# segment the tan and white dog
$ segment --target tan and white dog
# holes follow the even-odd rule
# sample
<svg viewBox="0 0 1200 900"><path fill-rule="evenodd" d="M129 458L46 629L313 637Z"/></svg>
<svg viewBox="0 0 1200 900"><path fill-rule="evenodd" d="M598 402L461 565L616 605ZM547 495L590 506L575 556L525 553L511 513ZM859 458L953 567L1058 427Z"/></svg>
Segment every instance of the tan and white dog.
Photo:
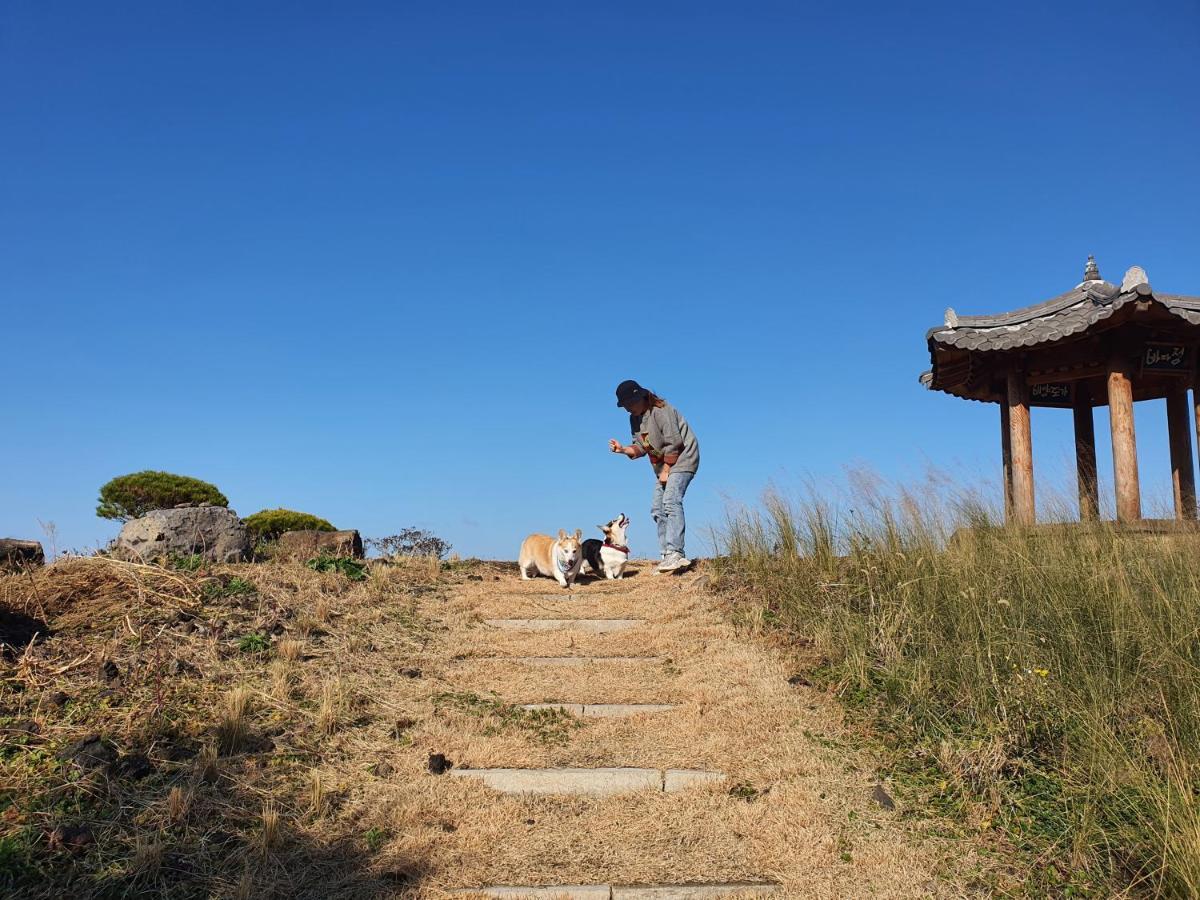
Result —
<svg viewBox="0 0 1200 900"><path fill-rule="evenodd" d="M591 572L609 579L620 579L629 558L630 552L627 542L627 533L630 519L623 513L605 525L598 526L605 536L603 542L597 539L589 539L583 542L584 572Z"/></svg>
<svg viewBox="0 0 1200 900"><path fill-rule="evenodd" d="M529 580L535 572L542 575L555 578L562 587L569 589L578 575L583 561L580 529L571 536L563 530L559 530L557 539L541 534L533 534L527 537L521 545L518 563L522 580Z"/></svg>

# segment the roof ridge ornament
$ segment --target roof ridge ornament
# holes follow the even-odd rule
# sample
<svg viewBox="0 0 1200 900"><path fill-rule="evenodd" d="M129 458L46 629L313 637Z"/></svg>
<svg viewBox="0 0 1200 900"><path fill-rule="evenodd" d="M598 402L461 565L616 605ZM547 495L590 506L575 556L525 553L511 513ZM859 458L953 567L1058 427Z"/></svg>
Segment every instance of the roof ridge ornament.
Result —
<svg viewBox="0 0 1200 900"><path fill-rule="evenodd" d="M959 326L958 317L955 311L952 307L948 307L945 311L944 316L944 321L945 327L953 328Z"/></svg>
<svg viewBox="0 0 1200 900"><path fill-rule="evenodd" d="M1129 268L1125 274L1121 286L1121 292L1126 293L1134 291L1140 285L1150 286L1147 274L1141 267L1136 265Z"/></svg>
<svg viewBox="0 0 1200 900"><path fill-rule="evenodd" d="M1093 255L1089 254L1087 260L1083 280L1085 283L1089 281L1099 281L1101 278L1097 264Z"/></svg>

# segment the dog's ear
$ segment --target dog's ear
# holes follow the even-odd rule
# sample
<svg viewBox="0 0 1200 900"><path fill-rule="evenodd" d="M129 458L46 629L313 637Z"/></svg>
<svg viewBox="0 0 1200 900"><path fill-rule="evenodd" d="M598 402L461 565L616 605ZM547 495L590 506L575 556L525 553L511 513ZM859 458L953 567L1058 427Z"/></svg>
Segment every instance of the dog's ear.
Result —
<svg viewBox="0 0 1200 900"><path fill-rule="evenodd" d="M581 529L577 529L575 533L575 538L577 541L581 539L582 535L582 531Z"/></svg>
<svg viewBox="0 0 1200 900"><path fill-rule="evenodd" d="M566 538L566 533L563 529L559 529L558 534L558 540L561 541Z"/></svg>

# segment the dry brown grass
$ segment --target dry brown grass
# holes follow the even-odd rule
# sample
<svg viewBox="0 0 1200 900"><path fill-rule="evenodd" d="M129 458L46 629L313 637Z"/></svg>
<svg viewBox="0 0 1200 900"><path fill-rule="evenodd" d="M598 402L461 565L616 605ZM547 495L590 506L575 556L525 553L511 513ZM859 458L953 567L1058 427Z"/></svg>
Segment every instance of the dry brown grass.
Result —
<svg viewBox="0 0 1200 900"><path fill-rule="evenodd" d="M115 638L112 627L34 646L21 697L1 696L17 713L43 716L49 753L92 732L109 734L123 751L144 749L155 763L155 775L137 782L114 780L102 811L91 818L101 840L74 865L95 873L110 871L114 854L136 857L133 821L146 809L163 826L168 857L188 860L186 878L169 865L139 876L142 889L165 896L255 896L269 886L277 895L307 897L443 896L447 889L491 883L644 882L775 878L788 887L785 896L915 896L949 891L936 878L950 849L915 833L870 802L871 764L857 753L828 698L788 685L785 660L737 635L690 578L637 578L581 585L568 596L548 580L521 583L509 567L476 566L448 573L419 560L374 568L361 584L284 563L216 568L255 583L254 596L170 603L147 594L144 606L125 599L132 629ZM718 786L669 795L654 793L600 799L500 797L458 777L429 775L427 757L439 751L461 766L632 765L720 769L754 789L737 796ZM31 835L30 863L43 897L60 895L54 860L39 849L38 835L59 820L63 787L15 756L0 761L0 775L24 787L16 823L0 818L0 836ZM542 701L679 703L680 710L636 719L584 720L548 734L544 722L506 712L507 704ZM539 617L646 617L654 627L608 635L557 632L528 635L487 629L480 618ZM584 669L534 669L487 656L656 655L670 662ZM111 657L127 676L107 701L94 666ZM273 655L239 652L237 638L276 629ZM76 697L70 718L51 713L44 700L56 689ZM164 675L177 657L195 666L202 677ZM438 697L474 693L497 702L448 703ZM198 597L204 576L169 575L193 585L181 595ZM90 651L89 664L62 668Z"/></svg>
<svg viewBox="0 0 1200 900"><path fill-rule="evenodd" d="M282 837L282 822L281 815L273 799L268 799L263 802L261 817L260 850L265 855L280 844Z"/></svg>
<svg viewBox="0 0 1200 900"><path fill-rule="evenodd" d="M200 781L209 784L215 784L220 776L219 752L217 746L213 744L206 744L199 752L196 762L196 774Z"/></svg>
<svg viewBox="0 0 1200 900"><path fill-rule="evenodd" d="M140 880L153 879L158 873L162 865L166 849L162 834L139 834L135 835L135 843L134 854L129 865L129 871L136 878Z"/></svg>
<svg viewBox="0 0 1200 900"><path fill-rule="evenodd" d="M242 749L246 741L249 731L248 715L251 701L251 691L242 685L231 690L227 696L224 708L221 712L216 731L219 750L223 755L231 755Z"/></svg>
<svg viewBox="0 0 1200 900"><path fill-rule="evenodd" d="M335 678L324 682L321 686L320 703L317 718L317 724L320 731L325 734L331 735L337 730L343 707L343 690L340 678Z"/></svg>
<svg viewBox="0 0 1200 900"><path fill-rule="evenodd" d="M176 785L170 789L167 797L166 812L167 822L172 825L181 823L187 815L191 800L190 792L186 791L183 787Z"/></svg>
<svg viewBox="0 0 1200 900"><path fill-rule="evenodd" d="M303 657L305 645L305 641L288 638L280 640L276 646L276 652L279 658L291 662L299 661Z"/></svg>
<svg viewBox="0 0 1200 900"><path fill-rule="evenodd" d="M328 800L328 786L320 771L313 770L309 775L308 788L308 811L314 819L319 818L325 813Z"/></svg>

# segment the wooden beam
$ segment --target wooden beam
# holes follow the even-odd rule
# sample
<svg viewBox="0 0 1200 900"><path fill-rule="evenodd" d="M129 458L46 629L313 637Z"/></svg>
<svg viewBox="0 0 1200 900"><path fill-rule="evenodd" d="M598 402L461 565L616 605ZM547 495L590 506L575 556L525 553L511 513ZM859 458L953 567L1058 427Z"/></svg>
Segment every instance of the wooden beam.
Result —
<svg viewBox="0 0 1200 900"><path fill-rule="evenodd" d="M1109 363L1107 382L1117 515L1118 522L1135 522L1141 520L1140 492L1133 411L1132 382L1131 376L1133 365L1128 357L1121 355L1112 358Z"/></svg>
<svg viewBox="0 0 1200 900"><path fill-rule="evenodd" d="M1011 462L1012 502L1010 522L1021 525L1030 525L1035 523L1035 507L1029 399L1029 389L1024 380L1024 373L1014 368L1007 372L1007 402L1009 425L1009 450Z"/></svg>
<svg viewBox="0 0 1200 900"><path fill-rule="evenodd" d="M1005 519L1010 522L1013 516L1012 507L1013 500L1012 487L1012 459L1010 433L1010 423L1009 408L1006 401L999 404L1000 412L1002 447L1002 479Z"/></svg>
<svg viewBox="0 0 1200 900"><path fill-rule="evenodd" d="M1080 519L1084 521L1096 521L1099 516L1095 437L1093 411L1089 392L1081 388L1077 390L1073 410L1076 461Z"/></svg>
<svg viewBox="0 0 1200 900"><path fill-rule="evenodd" d="M1166 397L1166 405L1175 514L1176 520L1195 520L1197 515L1195 481L1187 393L1184 387Z"/></svg>

